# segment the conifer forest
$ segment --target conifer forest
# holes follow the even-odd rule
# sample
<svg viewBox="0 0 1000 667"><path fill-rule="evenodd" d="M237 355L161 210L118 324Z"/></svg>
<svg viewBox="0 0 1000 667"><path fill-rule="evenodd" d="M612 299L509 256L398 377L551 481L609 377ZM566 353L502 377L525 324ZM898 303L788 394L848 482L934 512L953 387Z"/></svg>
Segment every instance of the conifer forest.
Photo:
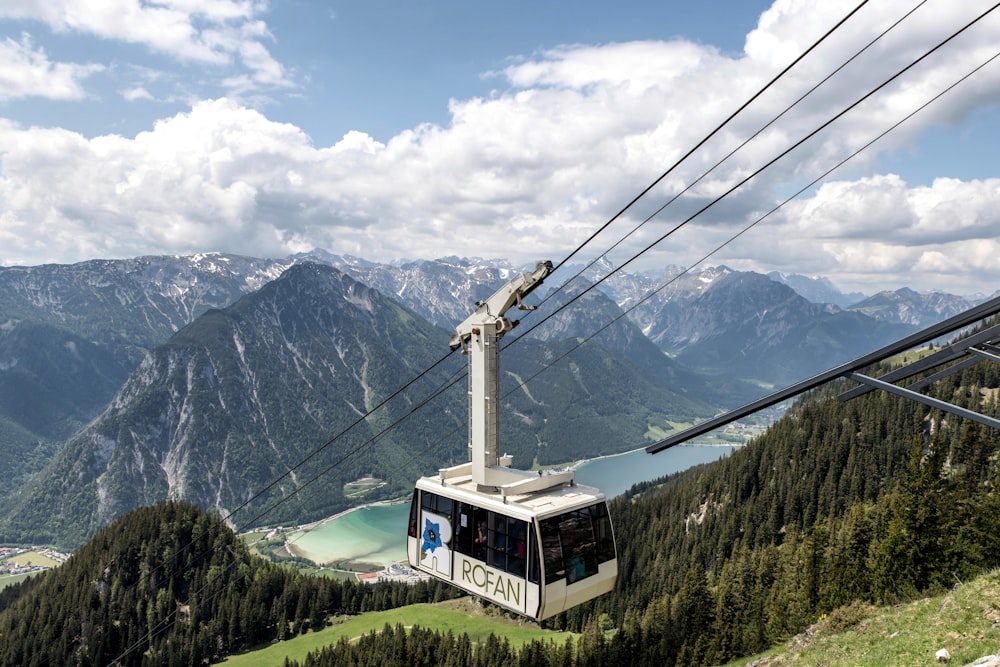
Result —
<svg viewBox="0 0 1000 667"><path fill-rule="evenodd" d="M799 399L784 417L759 438L719 462L634 487L609 503L618 544L619 578L615 591L544 622L545 627L581 632L579 640L562 644L536 642L515 648L500 635L476 646L465 636L424 628L386 627L355 642L340 641L308 656L304 665L712 665L759 652L794 635L819 618L860 602L893 604L941 590L1000 565L1000 432L878 390L843 403L835 395L851 384L837 380ZM184 502L167 502L133 511L100 531L63 566L0 591L0 661L5 665L199 665L325 626L330 617L448 599L460 593L440 583L365 585L310 576L254 556L220 519ZM979 363L931 385L930 394L993 417L1000 416L1000 364Z"/></svg>

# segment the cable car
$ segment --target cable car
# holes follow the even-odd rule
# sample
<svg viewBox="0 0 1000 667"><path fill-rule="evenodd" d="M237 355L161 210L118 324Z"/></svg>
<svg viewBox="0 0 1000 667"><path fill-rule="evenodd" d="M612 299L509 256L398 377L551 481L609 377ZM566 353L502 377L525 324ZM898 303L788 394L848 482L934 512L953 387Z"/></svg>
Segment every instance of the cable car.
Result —
<svg viewBox="0 0 1000 667"><path fill-rule="evenodd" d="M536 621L542 620L612 590L617 576L615 544L604 495L595 488L565 485L545 491L498 498L478 491L469 477L445 481L436 476L418 480L411 506L407 547L410 566Z"/></svg>
<svg viewBox="0 0 1000 667"><path fill-rule="evenodd" d="M436 475L417 480L411 504L407 540L408 561L412 567L538 622L612 590L618 577L614 534L604 494L595 488L576 484L572 470L548 474L511 469L511 456L499 456L499 339L517 324L504 316L515 305L524 310L534 309L522 301L552 270L551 262L543 262L531 273L521 273L485 301L477 303L477 310L458 327L450 345L469 356L469 424L470 462L442 470Z"/></svg>

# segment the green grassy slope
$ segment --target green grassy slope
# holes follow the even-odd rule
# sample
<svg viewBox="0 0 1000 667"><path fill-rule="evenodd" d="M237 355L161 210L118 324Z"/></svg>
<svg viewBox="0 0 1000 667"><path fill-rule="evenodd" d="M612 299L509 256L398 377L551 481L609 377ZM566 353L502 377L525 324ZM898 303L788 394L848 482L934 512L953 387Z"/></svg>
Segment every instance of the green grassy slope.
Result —
<svg viewBox="0 0 1000 667"><path fill-rule="evenodd" d="M1000 654L1000 569L973 580L957 585L946 594L898 606L881 608L858 604L839 609L788 642L763 654L729 663L729 665L781 666L850 666L893 665L899 667L935 664L936 653L944 647L952 655L949 664L966 665L984 656Z"/></svg>
<svg viewBox="0 0 1000 667"><path fill-rule="evenodd" d="M230 657L222 663L231 667L265 667L282 664L286 657L302 662L308 653L337 642L343 637L352 639L373 631L381 631L386 625L393 626L400 624L406 627L417 626L442 632L451 632L458 637L466 633L474 645L484 641L492 634L505 637L515 648L534 640L552 641L560 645L578 636L574 633L547 631L530 622L512 620L504 616L490 614L472 602L470 597L435 604L418 604L381 612L374 612L338 620L335 624L320 631L303 635L250 652Z"/></svg>

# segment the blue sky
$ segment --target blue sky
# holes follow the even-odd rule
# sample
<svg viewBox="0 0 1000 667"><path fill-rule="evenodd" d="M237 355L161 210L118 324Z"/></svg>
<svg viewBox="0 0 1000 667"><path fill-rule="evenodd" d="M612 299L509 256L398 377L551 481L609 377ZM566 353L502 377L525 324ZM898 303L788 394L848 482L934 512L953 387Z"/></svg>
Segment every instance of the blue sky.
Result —
<svg viewBox="0 0 1000 667"><path fill-rule="evenodd" d="M0 265L26 265L96 258L217 251L276 257L316 247L379 261L459 255L559 261L858 3L853 2L509 2L266 2L256 0L39 0L0 5ZM1000 182L996 166L1000 63L994 62L857 158L706 261L742 269L829 276L842 290L914 289L990 294L1000 289ZM593 258L909 9L917 10L870 50L641 230L609 258L618 264L985 9L991 2L869 2L835 35L693 157L577 259ZM669 264L689 265L1000 49L996 42L1000 21L993 15L648 253L632 268L656 271Z"/></svg>
<svg viewBox="0 0 1000 667"><path fill-rule="evenodd" d="M695 7L679 2L625 4L621 11L611 11L606 2L505 3L501 5L449 1L423 3L392 0L373 2L312 2L292 0L263 11L271 38L263 41L275 59L287 68L288 89L272 91L263 107L270 119L302 126L317 145L332 145L350 130L361 130L383 142L402 131L426 122L448 124L448 99L487 95L495 88L507 86L498 72L511 63L555 46L680 37L703 42L732 53L741 52L746 35L768 3L748 1L703 4ZM15 38L25 31L55 59L110 64L107 71L91 76L88 98L59 105L31 96L5 101L9 117L76 130L90 136L107 133L134 134L147 129L160 116L189 108L187 92L199 97L216 97L220 91L218 82L230 68L214 68L150 52L147 47L71 32L56 32L38 21L8 21L4 35ZM141 83L157 100L126 100L118 91ZM134 67L148 67L164 74L157 82L146 83ZM716 19L721 7L728 19L722 23Z"/></svg>
<svg viewBox="0 0 1000 667"><path fill-rule="evenodd" d="M513 61L562 44L590 44L684 36L735 52L742 50L743 39L767 4L753 1L697 4L676 2L625 3L616 11L605 2L590 1L533 3L407 2L293 3L291 10L274 25L276 31L302 36L288 52L278 45L274 51L301 63L316 86L309 89L307 106L283 109L289 121L308 124L315 141L326 146L351 129L363 129L380 141L423 122L448 124L448 98L488 95L493 88L507 86L500 76L488 74L500 70ZM723 6L729 19L719 23L716 14Z"/></svg>

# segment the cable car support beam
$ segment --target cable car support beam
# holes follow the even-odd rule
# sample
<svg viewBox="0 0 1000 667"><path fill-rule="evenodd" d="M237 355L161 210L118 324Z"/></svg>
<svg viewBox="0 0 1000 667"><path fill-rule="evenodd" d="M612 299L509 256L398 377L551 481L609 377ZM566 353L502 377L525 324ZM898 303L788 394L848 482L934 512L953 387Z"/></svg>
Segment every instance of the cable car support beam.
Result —
<svg viewBox="0 0 1000 667"><path fill-rule="evenodd" d="M450 342L451 349L461 349L469 358L469 436L470 462L439 470L441 483L470 475L473 481L485 491L493 491L505 496L542 490L574 481L574 472L568 471L544 475L540 472L523 471L511 468L512 457L500 454L499 430L500 402L499 342L503 335L517 325L519 321L507 319L506 313L515 306L521 310L535 310L523 300L543 282L553 269L552 262L540 262L534 271L519 274L487 299L476 303L476 311L457 326Z"/></svg>
<svg viewBox="0 0 1000 667"><path fill-rule="evenodd" d="M1000 420L952 404L917 392L905 387L900 387L887 382L858 373L850 373L846 377L865 384L873 388L880 389L926 405L930 407L939 409L977 422L996 429L1000 430Z"/></svg>
<svg viewBox="0 0 1000 667"><path fill-rule="evenodd" d="M975 324L986 318L1000 313L1000 297L995 297L961 313L856 359L845 363L735 409L727 412L647 446L645 451L654 454L702 435L766 408L811 390L839 377L847 377L883 360ZM925 359L883 376L884 380L897 380L969 354L988 356L998 351L995 342L1000 336L1000 324L960 341ZM843 393L839 398L846 400L871 390L870 385ZM938 374L939 379L957 371L959 366L973 363L963 360ZM919 386L925 386L930 377L909 387L911 391Z"/></svg>

